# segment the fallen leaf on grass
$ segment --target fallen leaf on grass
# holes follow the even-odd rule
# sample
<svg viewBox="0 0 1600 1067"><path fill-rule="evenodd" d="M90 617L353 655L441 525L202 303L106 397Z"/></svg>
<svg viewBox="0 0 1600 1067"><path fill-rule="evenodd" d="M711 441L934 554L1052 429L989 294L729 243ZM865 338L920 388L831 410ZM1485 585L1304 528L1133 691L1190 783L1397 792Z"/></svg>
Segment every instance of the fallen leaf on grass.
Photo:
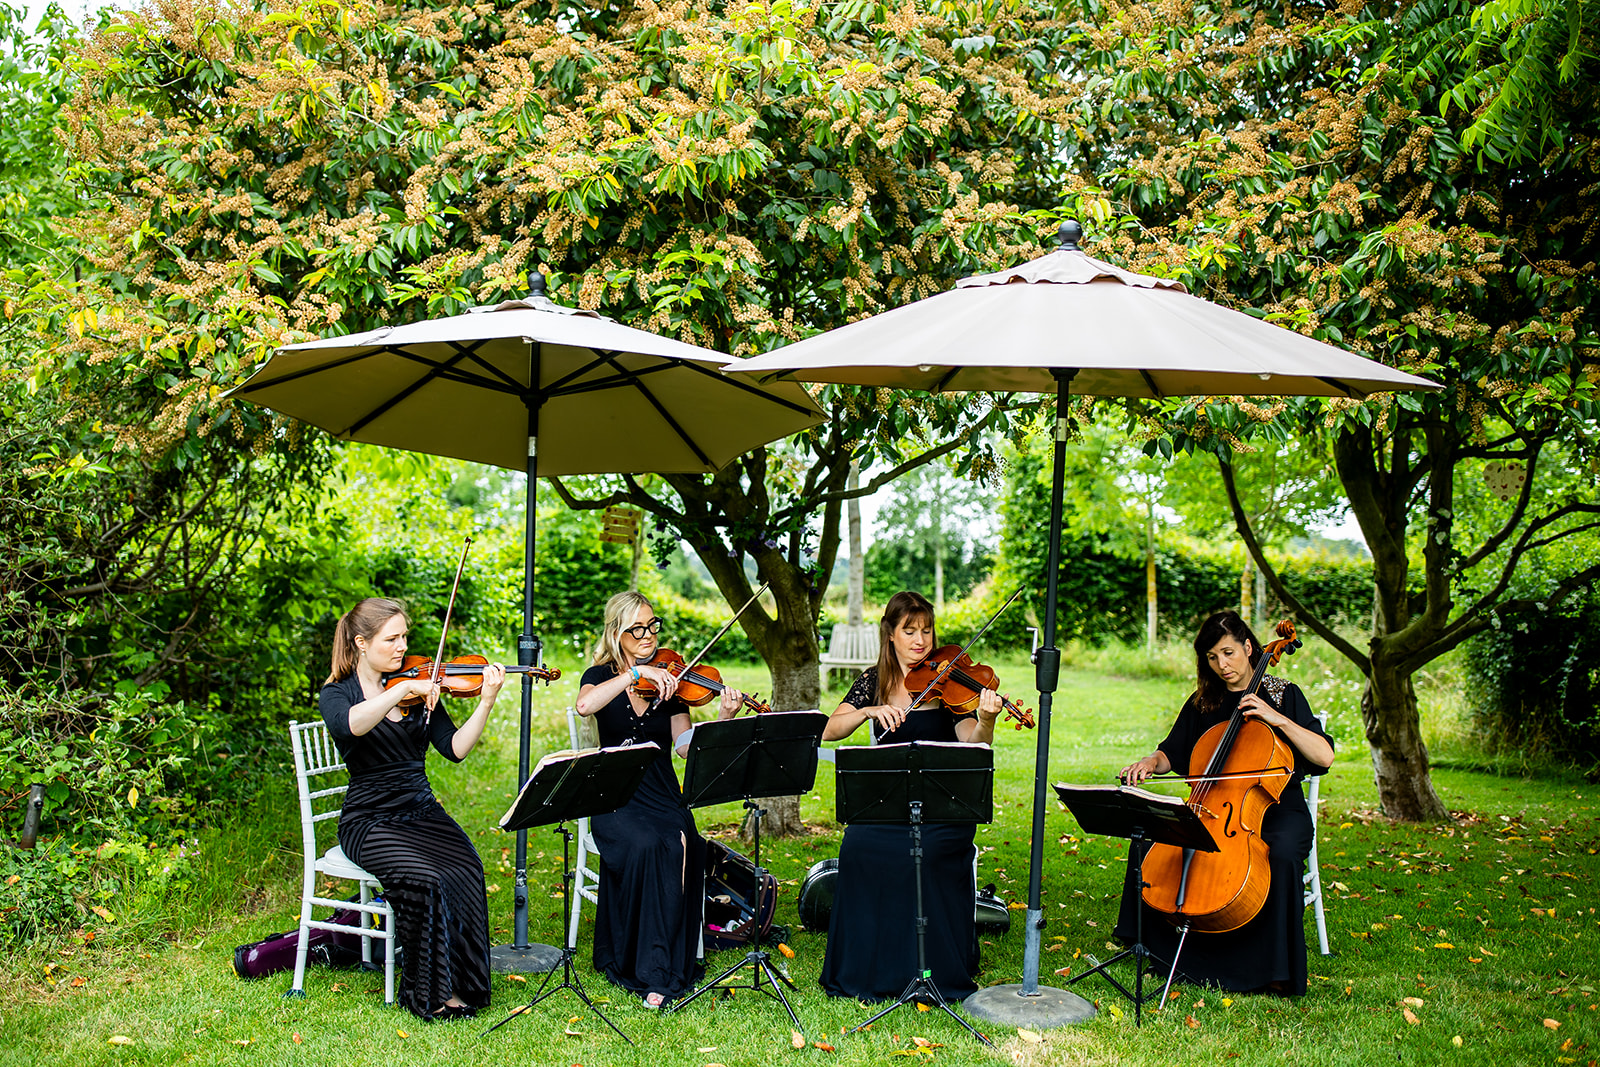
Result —
<svg viewBox="0 0 1600 1067"><path fill-rule="evenodd" d="M108 1044L117 1045L130 1045L134 1043L132 1038L124 1035L114 1035L108 1039Z"/></svg>
<svg viewBox="0 0 1600 1067"><path fill-rule="evenodd" d="M1056 969L1054 973L1059 976L1070 976L1072 969L1071 965Z"/></svg>
<svg viewBox="0 0 1600 1067"><path fill-rule="evenodd" d="M802 1034L796 1030L791 1030L791 1046L797 1049L802 1049L806 1047L806 1041Z"/></svg>
<svg viewBox="0 0 1600 1067"><path fill-rule="evenodd" d="M832 1052L836 1051L835 1047L830 1044L822 1042L813 1042L811 1047L813 1047L826 1052Z"/></svg>
<svg viewBox="0 0 1600 1067"><path fill-rule="evenodd" d="M1421 998L1413 997L1406 997L1401 1000L1402 1005L1419 1008L1424 1006L1424 1002Z"/></svg>
<svg viewBox="0 0 1600 1067"><path fill-rule="evenodd" d="M87 984L87 979L81 975L73 978L72 982L69 984L73 988L79 988Z"/></svg>
<svg viewBox="0 0 1600 1067"><path fill-rule="evenodd" d="M103 906L94 906L91 910L96 915L106 922L115 922L115 915Z"/></svg>
<svg viewBox="0 0 1600 1067"><path fill-rule="evenodd" d="M913 1037L912 1041L915 1046L919 1048L928 1049L943 1047L942 1045L933 1042L923 1037Z"/></svg>
<svg viewBox="0 0 1600 1067"><path fill-rule="evenodd" d="M787 959L794 959L796 955L795 951L785 943L781 942L777 946L780 953Z"/></svg>
<svg viewBox="0 0 1600 1067"><path fill-rule="evenodd" d="M1043 1041L1042 1035L1029 1029L1019 1028L1017 1032L1019 1038L1027 1042L1037 1044Z"/></svg>
<svg viewBox="0 0 1600 1067"><path fill-rule="evenodd" d="M8 877L5 884L8 886L15 886L21 879L20 875L14 874Z"/></svg>
<svg viewBox="0 0 1600 1067"><path fill-rule="evenodd" d="M1559 1029L1561 1025L1560 1021L1546 1017L1543 1021L1543 1027L1553 1030Z"/></svg>
<svg viewBox="0 0 1600 1067"><path fill-rule="evenodd" d="M1408 1008L1402 1008L1402 1014L1407 1023L1411 1025L1419 1025L1420 1019Z"/></svg>
<svg viewBox="0 0 1600 1067"><path fill-rule="evenodd" d="M1573 1044L1573 1038L1569 1038L1560 1046L1559 1051L1565 1052L1571 1051Z"/></svg>
<svg viewBox="0 0 1600 1067"><path fill-rule="evenodd" d="M1455 946L1451 943L1447 942L1438 942L1440 943L1435 943L1433 947L1437 949L1454 949Z"/></svg>
<svg viewBox="0 0 1600 1067"><path fill-rule="evenodd" d="M507 974L503 976L508 980L526 984L527 979L523 976L514 974Z"/></svg>
<svg viewBox="0 0 1600 1067"><path fill-rule="evenodd" d="M1234 1001L1230 998L1224 998L1220 1001L1224 1007L1229 1007Z"/></svg>
<svg viewBox="0 0 1600 1067"><path fill-rule="evenodd" d="M717 1050L717 1046L710 1046L706 1047L700 1047L695 1050L701 1054L708 1054Z"/></svg>
<svg viewBox="0 0 1600 1067"><path fill-rule="evenodd" d="M578 1037L583 1036L583 1032L576 1030L569 1026L563 1029L563 1034L566 1036Z"/></svg>
<svg viewBox="0 0 1600 1067"><path fill-rule="evenodd" d="M241 1046L246 1046L252 1043L252 1039L236 1039L230 1042Z"/></svg>
<svg viewBox="0 0 1600 1067"><path fill-rule="evenodd" d="M303 1044L303 1040L302 1035L295 1031L292 1036L293 1042L298 1045Z"/></svg>
<svg viewBox="0 0 1600 1067"><path fill-rule="evenodd" d="M1463 1040L1461 1036L1457 1035L1452 1037L1451 1042L1454 1047L1460 1048L1463 1044Z"/></svg>
<svg viewBox="0 0 1600 1067"><path fill-rule="evenodd" d="M1189 1028L1196 1029L1201 1028L1201 1024L1192 1014L1185 1017L1185 1023Z"/></svg>
<svg viewBox="0 0 1600 1067"><path fill-rule="evenodd" d="M1491 957L1495 957L1494 953L1480 946L1479 945L1478 950L1481 955Z"/></svg>
<svg viewBox="0 0 1600 1067"><path fill-rule="evenodd" d="M919 1012L927 1012L932 1010L932 1006L917 1001L916 1007Z"/></svg>

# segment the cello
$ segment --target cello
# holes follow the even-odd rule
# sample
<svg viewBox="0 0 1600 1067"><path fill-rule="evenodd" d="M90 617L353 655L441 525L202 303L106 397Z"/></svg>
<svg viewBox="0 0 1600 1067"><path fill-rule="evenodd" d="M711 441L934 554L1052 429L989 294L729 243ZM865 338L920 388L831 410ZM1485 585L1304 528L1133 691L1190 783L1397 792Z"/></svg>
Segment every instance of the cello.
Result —
<svg viewBox="0 0 1600 1067"><path fill-rule="evenodd" d="M1191 790L1187 805L1198 814L1220 849L1212 854L1160 843L1152 845L1143 860L1144 902L1185 928L1217 933L1238 929L1259 914L1270 887L1267 843L1258 833L1265 813L1276 802L1293 775L1295 750L1275 729L1236 710L1229 719L1208 729L1194 746L1188 767ZM1265 644L1244 695L1257 692L1269 667L1301 646L1292 622L1285 620L1275 628L1280 639Z"/></svg>

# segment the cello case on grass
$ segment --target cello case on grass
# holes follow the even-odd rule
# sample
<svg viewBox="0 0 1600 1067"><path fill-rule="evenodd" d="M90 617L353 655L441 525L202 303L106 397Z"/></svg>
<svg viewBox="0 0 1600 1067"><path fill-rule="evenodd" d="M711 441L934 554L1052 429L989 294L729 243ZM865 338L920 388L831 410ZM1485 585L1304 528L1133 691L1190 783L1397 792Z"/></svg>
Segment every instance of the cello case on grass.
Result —
<svg viewBox="0 0 1600 1067"><path fill-rule="evenodd" d="M800 887L798 906L800 925L808 931L826 933L833 908L838 869L838 858L829 858L819 861L810 868ZM1010 913L1006 902L997 897L995 886L991 883L976 891L975 897L975 923L979 933L1002 934L1010 929Z"/></svg>
<svg viewBox="0 0 1600 1067"><path fill-rule="evenodd" d="M755 865L750 859L714 839L706 839L705 914L704 944L708 950L743 949L750 945L756 931L757 911L750 901L755 881ZM762 941L768 941L772 929L777 907L778 883L770 873L762 872L759 914Z"/></svg>

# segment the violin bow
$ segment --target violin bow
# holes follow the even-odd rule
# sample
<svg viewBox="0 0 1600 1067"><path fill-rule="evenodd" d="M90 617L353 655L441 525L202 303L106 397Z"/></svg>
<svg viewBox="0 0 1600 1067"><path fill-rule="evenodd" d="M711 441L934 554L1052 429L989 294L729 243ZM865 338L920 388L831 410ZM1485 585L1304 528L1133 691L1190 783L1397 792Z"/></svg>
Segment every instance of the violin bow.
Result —
<svg viewBox="0 0 1600 1067"><path fill-rule="evenodd" d="M756 600L768 590L770 583L764 581L760 588L745 602L707 643L694 658L686 662L680 677L686 677L704 658L721 637L725 635L746 609L756 602ZM653 710L660 703L661 697L659 691L649 706L649 710Z"/></svg>
<svg viewBox="0 0 1600 1067"><path fill-rule="evenodd" d="M958 652L923 690L912 701L906 711L916 709L922 700L943 681L969 649L979 641L1004 611L1008 609L1021 594L1023 587L1019 587L1012 595L984 624L979 630Z"/></svg>
<svg viewBox="0 0 1600 1067"><path fill-rule="evenodd" d="M464 541L448 604L437 653L433 661L433 669L430 680L437 688L443 673L443 654L449 625L467 554L473 539L468 535ZM425 728L430 724L433 705L425 701L425 712L423 721Z"/></svg>

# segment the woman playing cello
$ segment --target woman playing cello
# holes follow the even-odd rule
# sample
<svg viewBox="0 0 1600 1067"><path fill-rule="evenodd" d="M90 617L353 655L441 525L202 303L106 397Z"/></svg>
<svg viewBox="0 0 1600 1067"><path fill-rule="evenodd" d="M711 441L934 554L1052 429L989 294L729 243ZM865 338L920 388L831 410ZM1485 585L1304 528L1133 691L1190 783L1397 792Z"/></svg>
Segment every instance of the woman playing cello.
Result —
<svg viewBox="0 0 1600 1067"><path fill-rule="evenodd" d="M1263 647L1237 613L1228 610L1208 617L1196 637L1197 684L1168 735L1154 753L1122 769L1119 776L1130 785L1190 764L1191 753L1204 732L1242 709L1242 716L1269 725L1294 749L1294 773L1275 804L1268 808L1258 832L1268 847L1270 889L1256 917L1235 930L1222 933L1189 932L1177 966L1181 977L1235 991L1267 991L1289 995L1303 995L1307 986L1302 876L1315 831L1299 782L1307 775L1324 775L1334 759L1333 745L1298 687L1272 675L1265 675L1258 692L1247 692ZM1144 905L1130 865L1115 935L1130 943L1135 935L1135 907L1145 907L1142 936L1147 947L1170 963L1179 941L1170 918Z"/></svg>
<svg viewBox="0 0 1600 1067"><path fill-rule="evenodd" d="M908 830L901 826L852 824L843 837L821 983L828 994L875 1001L899 995L914 974L917 961L912 860L908 853ZM841 741L870 719L879 744L925 741L990 743L1002 702L994 690L982 690L975 713L953 713L938 702L912 709L905 679L910 670L936 649L934 608L922 595L907 591L891 596L881 621L879 663L863 672L828 721L822 740ZM978 956L974 916L974 823L923 825L927 961L935 985L948 1001L974 993Z"/></svg>

